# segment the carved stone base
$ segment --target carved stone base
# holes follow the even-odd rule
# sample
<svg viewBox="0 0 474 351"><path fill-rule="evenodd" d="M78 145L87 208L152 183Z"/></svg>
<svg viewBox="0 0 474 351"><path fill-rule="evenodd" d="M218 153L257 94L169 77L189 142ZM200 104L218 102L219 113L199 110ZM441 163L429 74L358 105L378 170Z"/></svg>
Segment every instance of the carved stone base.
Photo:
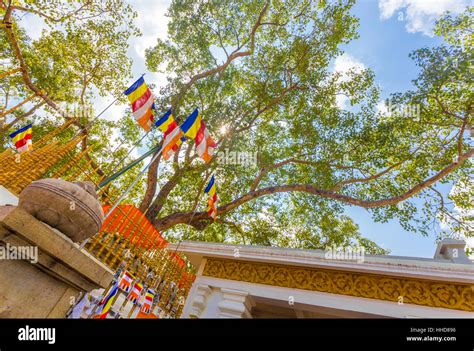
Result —
<svg viewBox="0 0 474 351"><path fill-rule="evenodd" d="M113 279L113 272L91 256L82 250L68 238L33 217L21 209L11 206L0 206L0 318L64 318L69 309L81 292L88 292L94 289L107 287Z"/></svg>

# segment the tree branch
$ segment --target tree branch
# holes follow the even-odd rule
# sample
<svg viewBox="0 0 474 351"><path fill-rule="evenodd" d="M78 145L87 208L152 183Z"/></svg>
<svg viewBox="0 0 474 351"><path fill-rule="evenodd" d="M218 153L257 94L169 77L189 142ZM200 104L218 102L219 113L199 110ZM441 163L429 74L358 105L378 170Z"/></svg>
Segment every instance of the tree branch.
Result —
<svg viewBox="0 0 474 351"><path fill-rule="evenodd" d="M180 101L185 94L193 84L202 79L216 74L223 71L237 58L242 57L249 56L253 51L255 43L254 39L257 29L261 25L261 21L266 12L268 8L269 3L267 0L259 14L259 16L252 29L250 33L248 42L250 42L249 50L245 51L240 51L243 45L238 47L228 56L226 61L221 65L209 70L200 73L193 76L184 86L173 102L172 108L175 112Z"/></svg>
<svg viewBox="0 0 474 351"><path fill-rule="evenodd" d="M77 126L83 134L87 135L87 129L76 119L67 115L58 105L33 83L29 74L28 68L15 35L13 29L9 27L5 27L16 58L19 62L19 67L20 65L23 80L27 87L37 95L43 99L47 104L67 120L74 120L73 124ZM93 168L99 176L103 177L105 174L87 152L85 157L90 161ZM4 22L11 22L12 7L10 5L5 12ZM82 150L87 150L87 137L82 140Z"/></svg>
<svg viewBox="0 0 474 351"><path fill-rule="evenodd" d="M328 190L320 189L312 185L304 184L293 184L274 186L264 188L250 192L218 208L217 211L218 215L223 215L244 204L250 201L260 197L278 193L293 192L302 192L322 197L328 199L336 200L349 205L359 206L367 209L372 208L394 205L415 195L424 189L430 186L455 170L465 161L474 155L474 148L461 155L458 161L449 164L436 174L399 195L390 198L374 200L364 200L341 194ZM179 212L160 219L154 219L153 222L157 229L163 231L177 224L188 223L198 230L204 229L210 222L210 218L206 212L195 213L191 222L191 213Z"/></svg>
<svg viewBox="0 0 474 351"><path fill-rule="evenodd" d="M0 128L0 132L2 133L4 132L17 123L23 119L33 114L38 108L42 107L45 103L45 101L41 101L41 102L32 107L30 110L23 114L22 114L14 119L13 121L8 124L5 125Z"/></svg>
<svg viewBox="0 0 474 351"><path fill-rule="evenodd" d="M19 10L21 11L30 13L35 14L48 20L55 23L59 23L79 13L86 7L93 3L92 1L88 1L77 9L68 13L67 13L62 16L58 18L52 17L38 10L33 9L18 5L11 6L13 11L14 10ZM93 16L93 17L97 17L98 15L97 16Z"/></svg>
<svg viewBox="0 0 474 351"><path fill-rule="evenodd" d="M388 173L395 168L407 161L405 160L398 162L390 166L384 170L368 177L360 178L353 178L341 181L336 184L335 185L332 189L332 191L336 192L346 185L350 184L366 182L377 179Z"/></svg>
<svg viewBox="0 0 474 351"><path fill-rule="evenodd" d="M147 174L147 186L145 194L139 208L142 213L146 213L152 201L156 191L157 185L158 168L161 160L161 156L158 156L153 162L150 166L150 168ZM152 157L155 157L157 153L155 152ZM158 153L161 150L157 150Z"/></svg>

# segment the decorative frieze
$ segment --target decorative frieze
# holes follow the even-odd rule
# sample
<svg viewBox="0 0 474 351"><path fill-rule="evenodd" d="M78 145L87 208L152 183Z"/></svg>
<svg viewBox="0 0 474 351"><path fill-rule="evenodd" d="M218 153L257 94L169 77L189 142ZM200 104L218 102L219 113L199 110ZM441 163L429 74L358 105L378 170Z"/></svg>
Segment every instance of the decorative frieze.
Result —
<svg viewBox="0 0 474 351"><path fill-rule="evenodd" d="M250 262L222 259L208 258L202 275L217 278L283 287L338 294L404 303L469 311L474 311L474 286L466 284L412 279L370 274L288 266L256 262Z"/></svg>

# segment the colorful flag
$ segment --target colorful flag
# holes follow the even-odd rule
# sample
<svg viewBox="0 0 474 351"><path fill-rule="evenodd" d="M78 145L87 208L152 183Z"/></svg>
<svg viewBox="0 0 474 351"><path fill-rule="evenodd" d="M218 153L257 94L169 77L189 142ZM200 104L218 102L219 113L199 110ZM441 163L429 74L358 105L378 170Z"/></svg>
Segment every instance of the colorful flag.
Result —
<svg viewBox="0 0 474 351"><path fill-rule="evenodd" d="M155 124L164 134L164 139L162 149L162 154L164 159L168 160L178 148L181 143L185 140L184 135L182 131L177 124L172 114L171 110L168 110Z"/></svg>
<svg viewBox="0 0 474 351"><path fill-rule="evenodd" d="M145 299L142 306L140 310L140 312L147 314L149 314L151 311L152 306L153 302L154 295L154 290L150 289L148 289L146 295L145 294Z"/></svg>
<svg viewBox="0 0 474 351"><path fill-rule="evenodd" d="M199 129L195 139L196 147L196 151L201 158L206 162L209 162L212 158L214 154L214 151L217 145L210 135L203 121L201 123L201 128Z"/></svg>
<svg viewBox="0 0 474 351"><path fill-rule="evenodd" d="M185 135L187 137L195 140L196 150L198 154L205 162L209 162L212 158L214 151L217 146L215 142L211 137L205 125L197 108L196 108L181 126L181 128Z"/></svg>
<svg viewBox="0 0 474 351"><path fill-rule="evenodd" d="M113 303L114 299L114 298L117 294L118 290L118 285L116 282L109 291L107 295L102 299L99 305L100 306L102 306L101 312L97 314L95 318L101 319L105 319Z"/></svg>
<svg viewBox="0 0 474 351"><path fill-rule="evenodd" d="M128 300L132 301L132 303L136 304L141 295L141 292L143 288L143 285L137 282L136 282L133 287L132 290L127 297Z"/></svg>
<svg viewBox="0 0 474 351"><path fill-rule="evenodd" d="M128 293L130 289L132 283L134 279L134 276L127 271L125 271L122 275L118 285L118 287Z"/></svg>
<svg viewBox="0 0 474 351"><path fill-rule="evenodd" d="M14 132L9 135L17 150L20 153L33 150L32 139L32 124L30 124Z"/></svg>
<svg viewBox="0 0 474 351"><path fill-rule="evenodd" d="M142 128L148 132L151 128L154 117L153 110L154 112L154 99L153 95L150 90L147 86L145 82L143 77L141 77L124 92L125 96L126 94L132 106L132 111L135 118Z"/></svg>
<svg viewBox="0 0 474 351"><path fill-rule="evenodd" d="M205 189L205 193L209 195L209 196L207 212L215 221L217 214L217 198L215 181L214 176L214 174L211 178L211 179Z"/></svg>
<svg viewBox="0 0 474 351"><path fill-rule="evenodd" d="M200 129L201 125L201 116L197 108L188 116L188 117L181 126L182 131L184 132L185 136L191 139L195 139L199 129Z"/></svg>

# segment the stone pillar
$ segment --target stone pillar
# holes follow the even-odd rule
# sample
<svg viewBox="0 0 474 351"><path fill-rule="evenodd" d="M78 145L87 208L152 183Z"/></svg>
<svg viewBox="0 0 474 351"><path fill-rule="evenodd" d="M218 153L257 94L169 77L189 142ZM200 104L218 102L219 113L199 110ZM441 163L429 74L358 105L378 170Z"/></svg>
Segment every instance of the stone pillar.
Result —
<svg viewBox="0 0 474 351"><path fill-rule="evenodd" d="M204 310L207 304L207 299L211 292L211 288L206 285L198 285L192 295L188 297L187 302L188 306L183 309L183 318L199 318Z"/></svg>
<svg viewBox="0 0 474 351"><path fill-rule="evenodd" d="M222 297L221 301L218 303L219 313L218 318L252 318L251 311L255 304L252 299L249 293L243 291L228 289L221 289Z"/></svg>
<svg viewBox="0 0 474 351"><path fill-rule="evenodd" d="M63 318L81 292L85 293L95 289L108 287L113 278L113 272L85 251L79 249L79 245L74 243L60 232L39 221L23 210L14 206L0 206L0 318Z"/></svg>

